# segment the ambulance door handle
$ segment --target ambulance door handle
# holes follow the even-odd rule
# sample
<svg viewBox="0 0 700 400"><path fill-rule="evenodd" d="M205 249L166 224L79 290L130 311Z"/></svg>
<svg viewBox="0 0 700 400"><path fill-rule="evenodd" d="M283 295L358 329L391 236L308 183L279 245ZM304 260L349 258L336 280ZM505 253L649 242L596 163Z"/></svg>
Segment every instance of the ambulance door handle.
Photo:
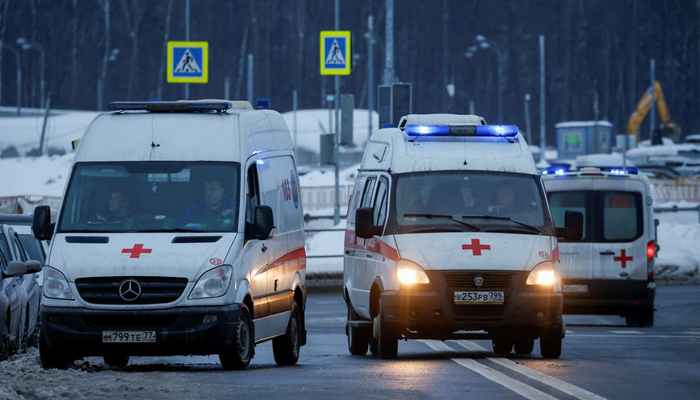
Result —
<svg viewBox="0 0 700 400"><path fill-rule="evenodd" d="M601 254L599 255L612 255L616 254L612 251L604 251L599 253Z"/></svg>
<svg viewBox="0 0 700 400"><path fill-rule="evenodd" d="M268 248L263 242L262 246L261 250L263 251L261 252L266 252Z"/></svg>

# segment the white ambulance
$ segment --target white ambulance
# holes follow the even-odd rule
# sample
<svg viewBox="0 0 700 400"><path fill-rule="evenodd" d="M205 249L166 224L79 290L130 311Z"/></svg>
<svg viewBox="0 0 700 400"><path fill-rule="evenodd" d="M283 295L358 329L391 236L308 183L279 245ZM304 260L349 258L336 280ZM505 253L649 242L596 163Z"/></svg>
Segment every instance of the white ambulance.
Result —
<svg viewBox="0 0 700 400"><path fill-rule="evenodd" d="M563 283L564 314L603 314L624 316L629 326L653 327L655 290L654 273L654 263L656 248L652 193L651 186L646 176L637 174L637 168L606 167L602 168L584 168L571 172L561 169L545 175L544 180L552 215L556 226L563 226L566 211L580 212L583 216L583 236L576 241L564 240L560 242L560 264Z"/></svg>
<svg viewBox="0 0 700 400"><path fill-rule="evenodd" d="M528 146L516 126L486 125L483 118L473 115L432 114L403 116L398 128L381 129L372 135L366 149L348 210L348 226L345 239L344 275L344 295L349 312L346 330L350 354L363 355L368 349L382 358L396 358L399 339L492 339L494 352L528 354L533 351L535 339L539 338L542 357L559 358L564 334L561 287L557 269L557 232L550 216L543 186ZM575 237L576 231L561 229L559 233ZM569 220L576 220L577 213L569 213Z"/></svg>
<svg viewBox="0 0 700 400"><path fill-rule="evenodd" d="M249 102L209 101L110 103L111 113L101 114L91 123L79 144L57 222L52 225L48 206L36 209L33 229L39 239L53 238L46 264L41 313L40 357L44 368L64 367L72 360L86 356L103 356L107 365L124 366L132 355L199 355L218 354L224 369L244 369L254 356L254 344L273 339L274 358L279 365L295 364L307 337L304 325L306 259L302 211L294 151L287 126L277 111L253 110Z"/></svg>

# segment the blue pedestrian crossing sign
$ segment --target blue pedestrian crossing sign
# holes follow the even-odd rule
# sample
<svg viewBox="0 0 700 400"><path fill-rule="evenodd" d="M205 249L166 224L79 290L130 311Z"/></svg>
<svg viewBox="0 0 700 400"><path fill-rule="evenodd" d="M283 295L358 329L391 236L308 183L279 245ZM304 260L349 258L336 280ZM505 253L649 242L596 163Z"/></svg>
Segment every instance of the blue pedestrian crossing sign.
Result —
<svg viewBox="0 0 700 400"><path fill-rule="evenodd" d="M350 35L350 31L320 31L320 65L321 75L349 75L351 71L351 49L350 44L351 40Z"/></svg>
<svg viewBox="0 0 700 400"><path fill-rule="evenodd" d="M172 83L208 83L208 42L192 42L170 41L168 44L168 54L167 67L168 71L167 82Z"/></svg>

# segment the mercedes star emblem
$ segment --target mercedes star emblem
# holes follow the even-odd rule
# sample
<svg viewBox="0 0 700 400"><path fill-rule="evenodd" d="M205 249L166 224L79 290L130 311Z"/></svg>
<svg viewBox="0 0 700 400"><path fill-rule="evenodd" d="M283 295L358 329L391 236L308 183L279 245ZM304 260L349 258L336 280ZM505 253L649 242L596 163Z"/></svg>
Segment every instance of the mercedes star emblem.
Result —
<svg viewBox="0 0 700 400"><path fill-rule="evenodd" d="M478 275L474 278L474 282L477 287L481 287L483 284L483 277L479 275Z"/></svg>
<svg viewBox="0 0 700 400"><path fill-rule="evenodd" d="M128 302L136 300L141 294L142 289L140 284L137 280L133 279L127 279L120 284L119 290L119 294L122 299Z"/></svg>

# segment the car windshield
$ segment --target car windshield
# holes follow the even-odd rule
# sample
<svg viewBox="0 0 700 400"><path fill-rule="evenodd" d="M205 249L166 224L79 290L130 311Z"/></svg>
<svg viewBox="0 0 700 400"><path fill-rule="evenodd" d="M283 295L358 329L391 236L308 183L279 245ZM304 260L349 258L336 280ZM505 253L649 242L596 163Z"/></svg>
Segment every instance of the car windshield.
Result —
<svg viewBox="0 0 700 400"><path fill-rule="evenodd" d="M39 241L29 234L19 234L19 239L26 252L29 259L39 261L44 264L45 258L45 254L40 241Z"/></svg>
<svg viewBox="0 0 700 400"><path fill-rule="evenodd" d="M475 171L439 171L396 175L396 191L393 197L395 214L392 219L394 233L405 233L447 229L462 231L509 232L553 235L553 226L547 210L541 183L539 177L525 174Z"/></svg>
<svg viewBox="0 0 700 400"><path fill-rule="evenodd" d="M57 232L180 232L184 231L203 232L236 232L239 200L239 163L189 162L122 162L118 163L76 163L65 198Z"/></svg>

